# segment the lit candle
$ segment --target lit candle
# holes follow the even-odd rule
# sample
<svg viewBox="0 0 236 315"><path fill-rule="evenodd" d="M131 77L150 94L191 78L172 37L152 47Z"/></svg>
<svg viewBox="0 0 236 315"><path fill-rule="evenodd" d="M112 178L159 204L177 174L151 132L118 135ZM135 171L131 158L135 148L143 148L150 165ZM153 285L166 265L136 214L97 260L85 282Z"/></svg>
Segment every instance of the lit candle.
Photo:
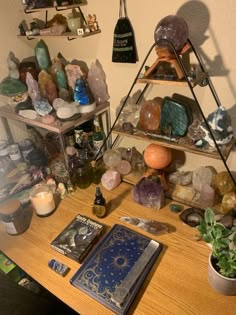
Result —
<svg viewBox="0 0 236 315"><path fill-rule="evenodd" d="M31 201L37 215L42 216L46 216L53 212L55 208L55 203L53 193L48 185L36 185L31 192Z"/></svg>

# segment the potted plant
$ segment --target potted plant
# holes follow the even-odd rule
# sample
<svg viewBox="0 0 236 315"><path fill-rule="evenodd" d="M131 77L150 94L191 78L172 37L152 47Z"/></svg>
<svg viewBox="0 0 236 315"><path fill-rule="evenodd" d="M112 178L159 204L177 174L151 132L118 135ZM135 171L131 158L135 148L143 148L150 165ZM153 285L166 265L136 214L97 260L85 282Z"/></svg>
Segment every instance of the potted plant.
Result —
<svg viewBox="0 0 236 315"><path fill-rule="evenodd" d="M236 295L236 230L233 228L227 228L222 224L216 221L215 214L212 209L206 208L203 218L197 228L200 233L201 238L207 243L210 244L212 251L209 257L208 274L208 278L209 282L214 289L221 293L225 295Z"/></svg>

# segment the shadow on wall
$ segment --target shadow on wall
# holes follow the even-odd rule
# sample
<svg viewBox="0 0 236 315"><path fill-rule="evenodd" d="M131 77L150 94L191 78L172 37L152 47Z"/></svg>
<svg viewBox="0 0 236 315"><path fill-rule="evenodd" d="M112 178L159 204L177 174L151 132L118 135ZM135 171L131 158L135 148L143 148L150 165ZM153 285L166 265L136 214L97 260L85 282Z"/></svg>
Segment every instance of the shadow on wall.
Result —
<svg viewBox="0 0 236 315"><path fill-rule="evenodd" d="M221 76L225 77L228 83L229 87L235 99L236 97L236 92L234 87L229 76L230 71L225 67L222 56L222 53L218 44L215 34L210 25L210 15L209 11L207 7L204 3L200 1L193 0L189 1L179 8L176 15L184 18L188 25L189 31L189 39L193 42L195 47L201 58L206 68L206 70L210 72L211 76ZM204 51L201 47L208 38L205 34L207 30L210 35L210 39L213 43L218 54L211 59ZM236 126L236 104L233 104L231 108L228 111L231 117L232 121L232 126Z"/></svg>

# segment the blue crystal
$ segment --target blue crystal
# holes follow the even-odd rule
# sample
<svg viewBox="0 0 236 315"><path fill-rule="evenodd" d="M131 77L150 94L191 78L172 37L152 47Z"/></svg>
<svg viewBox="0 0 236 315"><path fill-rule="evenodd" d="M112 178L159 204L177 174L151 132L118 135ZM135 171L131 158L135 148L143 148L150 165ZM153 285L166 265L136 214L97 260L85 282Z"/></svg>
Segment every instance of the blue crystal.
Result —
<svg viewBox="0 0 236 315"><path fill-rule="evenodd" d="M89 90L88 84L87 83L84 79L80 78L76 80L74 92L74 100L80 104L81 105L88 105L93 103L94 101Z"/></svg>

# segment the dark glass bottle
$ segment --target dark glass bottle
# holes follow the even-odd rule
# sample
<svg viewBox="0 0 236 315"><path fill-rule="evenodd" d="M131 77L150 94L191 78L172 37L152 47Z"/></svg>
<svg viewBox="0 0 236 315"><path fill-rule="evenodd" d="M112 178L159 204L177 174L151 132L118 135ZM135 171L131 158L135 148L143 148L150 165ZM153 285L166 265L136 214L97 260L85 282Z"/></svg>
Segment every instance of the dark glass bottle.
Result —
<svg viewBox="0 0 236 315"><path fill-rule="evenodd" d="M100 152L102 146L105 138L105 134L103 130L99 121L99 117L97 116L94 117L93 135L92 135L94 151L95 151L95 155L96 157L98 153L100 156L103 152ZM105 148L103 146L102 151L104 151Z"/></svg>
<svg viewBox="0 0 236 315"><path fill-rule="evenodd" d="M97 217L102 218L106 216L107 212L106 201L102 194L102 193L99 186L97 186L96 189L95 198L93 208L93 215L94 213Z"/></svg>

